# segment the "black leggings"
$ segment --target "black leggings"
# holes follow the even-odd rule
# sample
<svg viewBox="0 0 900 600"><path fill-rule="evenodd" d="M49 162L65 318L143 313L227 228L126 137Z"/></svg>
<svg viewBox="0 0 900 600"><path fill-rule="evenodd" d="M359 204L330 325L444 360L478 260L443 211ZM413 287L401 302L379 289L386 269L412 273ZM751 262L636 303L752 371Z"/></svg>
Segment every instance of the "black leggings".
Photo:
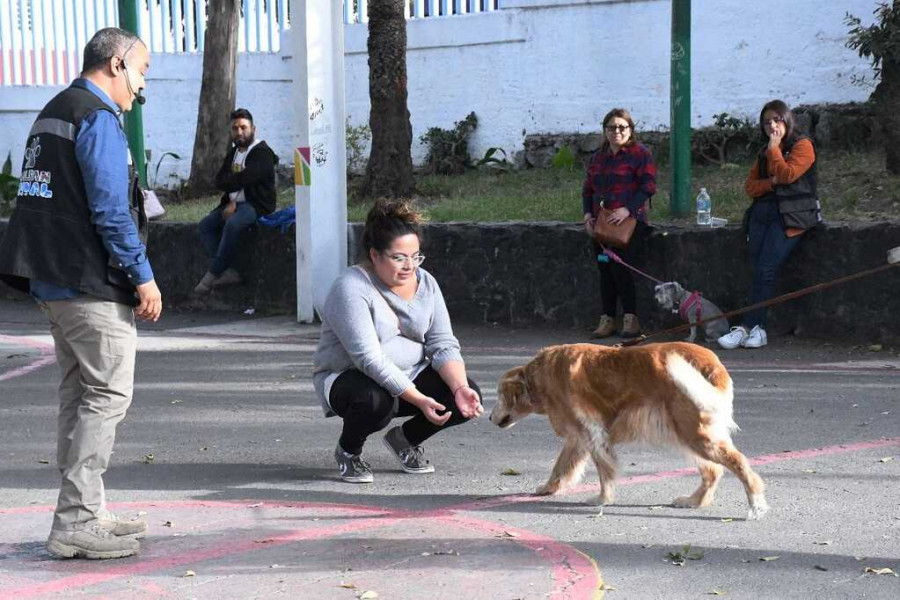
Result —
<svg viewBox="0 0 900 600"><path fill-rule="evenodd" d="M597 262L600 273L600 289L603 314L615 318L617 313L617 302L621 299L623 313L630 314L636 314L635 281L631 270L615 262L610 257L609 262ZM629 244L623 249L611 248L624 261L635 266L636 250L643 241L647 227L643 222L638 222ZM598 244L594 243L594 259L604 251Z"/></svg>
<svg viewBox="0 0 900 600"><path fill-rule="evenodd" d="M442 426L431 423L418 408L398 397L394 397L370 378L358 370L350 370L343 373L334 381L330 392L329 403L336 414L343 418L343 429L339 442L342 449L350 454L360 454L366 439L369 435L386 428L393 418L411 416L402 426L403 435L411 445L417 446L441 430L468 421L460 413L454 401L452 392L433 367L429 366L413 380L415 385L421 393L434 399L452 413L450 419ZM480 388L469 378L467 384L481 396Z"/></svg>

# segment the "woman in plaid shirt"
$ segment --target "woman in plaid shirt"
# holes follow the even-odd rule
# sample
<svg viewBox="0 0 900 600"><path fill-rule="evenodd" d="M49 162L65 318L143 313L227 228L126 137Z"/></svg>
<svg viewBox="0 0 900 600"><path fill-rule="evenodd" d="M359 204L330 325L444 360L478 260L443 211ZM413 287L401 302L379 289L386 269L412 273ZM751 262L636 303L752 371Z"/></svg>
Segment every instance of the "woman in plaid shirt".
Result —
<svg viewBox="0 0 900 600"><path fill-rule="evenodd" d="M656 191L656 169L650 151L636 140L633 121L628 111L616 107L603 118L603 140L600 150L591 157L582 191L583 220L586 231L591 237L601 205L613 211L609 218L611 223L618 223L630 216L636 217L637 226L627 247L616 252L629 264L635 256L636 246L640 244L647 231L647 207L650 198ZM636 313L635 286L631 271L612 261L600 261L601 247L595 243L594 247L601 276L601 297L604 313L592 336L601 338L616 334L616 314L618 301L622 302L623 322L620 334L624 339L640 336L640 325Z"/></svg>

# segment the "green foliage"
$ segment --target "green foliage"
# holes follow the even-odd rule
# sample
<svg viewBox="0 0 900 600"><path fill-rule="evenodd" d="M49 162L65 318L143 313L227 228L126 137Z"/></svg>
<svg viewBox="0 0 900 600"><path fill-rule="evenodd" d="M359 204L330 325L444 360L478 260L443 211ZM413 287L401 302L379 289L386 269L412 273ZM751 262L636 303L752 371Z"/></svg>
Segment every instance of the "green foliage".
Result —
<svg viewBox="0 0 900 600"><path fill-rule="evenodd" d="M900 63L900 3L895 0L892 6L887 2L880 2L874 13L877 22L867 27L863 26L860 18L847 13L845 17L845 24L850 28L848 32L849 38L846 44L847 47L858 52L860 57L870 59L877 79L881 78L883 62L887 61ZM864 77L853 80L857 83L866 83Z"/></svg>
<svg viewBox="0 0 900 600"><path fill-rule="evenodd" d="M465 172L471 165L471 159L468 152L468 139L470 135L477 127L477 117L473 111L461 121L455 122L453 129L447 130L436 127L429 128L420 138L420 142L428 146L428 152L423 170L424 174L447 175L459 175Z"/></svg>
<svg viewBox="0 0 900 600"><path fill-rule="evenodd" d="M739 118L724 112L713 115L715 125L693 130L691 138L692 154L711 164L721 165L747 158L751 152L751 148L759 139L759 131L756 125L747 118Z"/></svg>
<svg viewBox="0 0 900 600"><path fill-rule="evenodd" d="M153 179L150 181L149 174L149 168L152 158L152 151L148 149L145 150L146 158L146 167L148 175L148 184L150 189L155 189L158 184L158 179L160 167L164 159L168 157L172 157L176 160L180 160L182 158L178 154L170 151L164 152L160 157L156 164Z"/></svg>
<svg viewBox="0 0 900 600"><path fill-rule="evenodd" d="M348 178L352 175L360 174L364 172L366 165L367 155L366 151L371 138L371 128L367 123L356 126L352 125L351 120L351 115L348 114L345 127L346 135L347 161L346 167Z"/></svg>
<svg viewBox="0 0 900 600"><path fill-rule="evenodd" d="M506 151L501 148L491 147L485 153L484 157L474 165L479 168L483 167L499 172L507 172L512 170L513 166L508 160ZM498 153L503 157L498 158Z"/></svg>
<svg viewBox="0 0 900 600"><path fill-rule="evenodd" d="M2 171L0 171L0 217L5 217L11 214L18 191L19 183L19 178L12 175L12 166L11 153L9 153L7 158L2 167Z"/></svg>
<svg viewBox="0 0 900 600"><path fill-rule="evenodd" d="M553 157L551 163L554 168L569 171L577 171L578 163L576 154L567 146L562 146Z"/></svg>

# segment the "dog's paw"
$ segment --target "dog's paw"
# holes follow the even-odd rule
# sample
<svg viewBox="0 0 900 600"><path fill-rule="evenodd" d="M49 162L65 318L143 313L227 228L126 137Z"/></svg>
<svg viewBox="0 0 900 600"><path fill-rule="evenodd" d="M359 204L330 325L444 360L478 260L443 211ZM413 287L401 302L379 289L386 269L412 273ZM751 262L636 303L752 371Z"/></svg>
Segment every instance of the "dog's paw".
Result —
<svg viewBox="0 0 900 600"><path fill-rule="evenodd" d="M699 504L696 499L692 496L684 496L676 498L672 503L672 506L676 508L697 508Z"/></svg>
<svg viewBox="0 0 900 600"><path fill-rule="evenodd" d="M557 484L546 483L539 486L535 491L535 496L544 496L553 495L559 492L561 486Z"/></svg>
<svg viewBox="0 0 900 600"><path fill-rule="evenodd" d="M765 499L765 497L761 495L754 495L751 499L751 505L749 510L747 520L759 520L763 518L766 513L770 510L770 508Z"/></svg>

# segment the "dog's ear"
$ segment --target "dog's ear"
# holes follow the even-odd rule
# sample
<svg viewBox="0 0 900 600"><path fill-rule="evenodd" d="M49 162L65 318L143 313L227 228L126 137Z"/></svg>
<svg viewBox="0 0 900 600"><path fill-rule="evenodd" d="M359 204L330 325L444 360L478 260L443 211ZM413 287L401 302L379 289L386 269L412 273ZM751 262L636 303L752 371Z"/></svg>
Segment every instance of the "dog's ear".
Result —
<svg viewBox="0 0 900 600"><path fill-rule="evenodd" d="M525 393L526 389L524 375L525 368L520 366L509 370L501 377L498 387L499 397L511 405L518 404L520 400Z"/></svg>

